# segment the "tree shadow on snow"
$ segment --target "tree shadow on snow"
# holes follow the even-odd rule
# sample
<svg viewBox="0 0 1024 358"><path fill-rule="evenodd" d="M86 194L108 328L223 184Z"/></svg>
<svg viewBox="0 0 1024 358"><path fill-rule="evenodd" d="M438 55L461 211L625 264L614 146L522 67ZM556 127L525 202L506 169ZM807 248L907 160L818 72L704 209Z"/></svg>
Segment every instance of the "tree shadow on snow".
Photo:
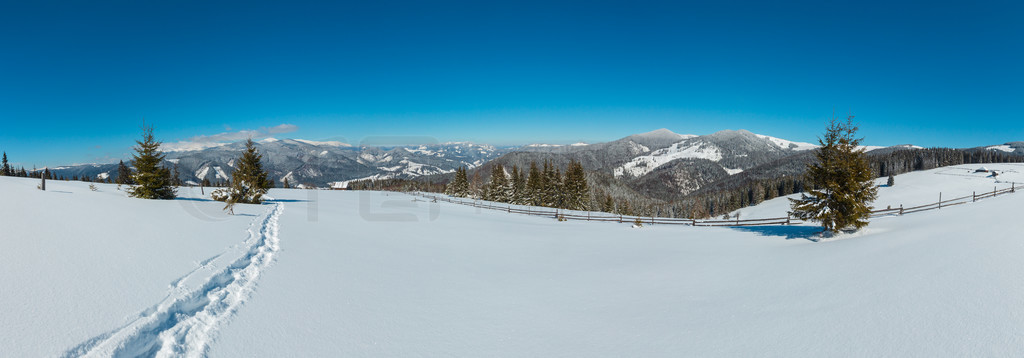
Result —
<svg viewBox="0 0 1024 358"><path fill-rule="evenodd" d="M212 202L214 200L210 199L202 198L182 197L176 197L175 200L192 201L208 202Z"/></svg>
<svg viewBox="0 0 1024 358"><path fill-rule="evenodd" d="M793 226L775 225L773 226L758 226L732 227L736 230L750 232L758 234L762 236L781 236L787 240L794 239L804 239L814 241L818 238L823 231L822 227L798 226Z"/></svg>
<svg viewBox="0 0 1024 358"><path fill-rule="evenodd" d="M310 200L292 199L266 199L268 200L263 200L263 202L268 203L293 203L306 202L310 202Z"/></svg>

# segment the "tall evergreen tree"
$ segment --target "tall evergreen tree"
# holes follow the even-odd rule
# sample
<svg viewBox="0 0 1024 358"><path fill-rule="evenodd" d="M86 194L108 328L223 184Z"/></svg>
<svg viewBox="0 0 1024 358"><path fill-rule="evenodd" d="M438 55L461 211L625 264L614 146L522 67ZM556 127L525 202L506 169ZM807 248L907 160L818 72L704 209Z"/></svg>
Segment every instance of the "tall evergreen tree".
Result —
<svg viewBox="0 0 1024 358"><path fill-rule="evenodd" d="M159 149L161 143L154 139L152 126L144 126L142 140L136 141L137 145L134 149L136 152L133 156L136 171L132 177L135 185L127 189L127 193L133 197L148 199L174 199L176 195L176 188L172 187L170 170L160 165L165 156Z"/></svg>
<svg viewBox="0 0 1024 358"><path fill-rule="evenodd" d="M132 170L126 165L125 165L123 161L120 161L118 167L118 173L115 181L117 184L128 185L134 184L132 177Z"/></svg>
<svg viewBox="0 0 1024 358"><path fill-rule="evenodd" d="M459 197L467 197L470 193L469 183L467 175L467 169L464 167L460 167L456 169L455 177L449 185L447 192L448 195Z"/></svg>
<svg viewBox="0 0 1024 358"><path fill-rule="evenodd" d="M549 207L561 207L561 176L558 170L549 161L545 161L544 165L543 182L543 205Z"/></svg>
<svg viewBox="0 0 1024 358"><path fill-rule="evenodd" d="M509 202L509 198L510 186L503 167L501 164L495 164L492 168L491 178L489 187L490 193L488 200L500 202Z"/></svg>
<svg viewBox="0 0 1024 358"><path fill-rule="evenodd" d="M245 142L246 149L237 160L237 168L232 175L230 187L228 191L228 195L224 197L225 201L232 203L241 203L260 204L263 197L271 186L271 182L267 179L268 174L263 169L261 163L262 156L255 147L255 143L250 139Z"/></svg>
<svg viewBox="0 0 1024 358"><path fill-rule="evenodd" d="M527 204L526 191L526 180L523 175L518 166L512 166L512 172L511 185L512 189L511 193L511 203L519 205Z"/></svg>
<svg viewBox="0 0 1024 358"><path fill-rule="evenodd" d="M836 230L859 229L867 225L872 207L870 205L877 196L877 189L873 182L874 177L864 150L858 149L861 139L854 136L858 128L852 122L852 115L844 122L832 117L823 137L819 139L821 147L816 150L817 161L807 166L806 181L814 187L809 196L805 194L799 199L790 199L794 216L803 220L819 221L824 229L831 232Z"/></svg>
<svg viewBox="0 0 1024 358"><path fill-rule="evenodd" d="M283 188L288 189L290 189L290 185L288 180L286 176L284 179L283 177Z"/></svg>
<svg viewBox="0 0 1024 358"><path fill-rule="evenodd" d="M565 173L565 178L563 182L563 207L572 210L586 210L586 205L588 192L586 179L584 170L581 163L572 159Z"/></svg>
<svg viewBox="0 0 1024 358"><path fill-rule="evenodd" d="M529 205L539 206L543 206L544 202L543 198L544 194L544 179L542 173L535 162L531 162L526 186L527 188L527 200L529 201Z"/></svg>
<svg viewBox="0 0 1024 358"><path fill-rule="evenodd" d="M13 174L7 158L6 152L3 152L2 161L2 165L0 165L0 175L5 176L10 176Z"/></svg>

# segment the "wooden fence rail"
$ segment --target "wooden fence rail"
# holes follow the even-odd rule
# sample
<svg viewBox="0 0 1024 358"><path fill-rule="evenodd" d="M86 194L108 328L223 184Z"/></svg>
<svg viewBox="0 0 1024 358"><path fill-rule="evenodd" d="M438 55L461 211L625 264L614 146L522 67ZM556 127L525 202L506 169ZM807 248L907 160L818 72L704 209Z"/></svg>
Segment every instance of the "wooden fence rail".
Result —
<svg viewBox="0 0 1024 358"><path fill-rule="evenodd" d="M785 217L723 220L680 218L622 215L603 212L577 211L508 204L458 198L420 192L413 192L408 194L436 201L440 201L480 208L534 216L548 217L565 220L629 223L633 223L638 220L644 224L656 224L702 226L739 227L746 226L789 225L801 224L804 222L789 216ZM886 208L871 211L870 218L877 218L889 216L897 216L931 210L974 202L983 199L1016 192L1014 182L1010 188L999 189L995 188L989 192L977 193L950 199L943 199L940 192L938 202L910 207Z"/></svg>
<svg viewBox="0 0 1024 358"><path fill-rule="evenodd" d="M783 225L801 224L801 221L788 217L765 218L738 220L698 220L687 218L672 218L613 214L602 212L587 212L535 207L496 203L483 201L455 198L418 192L410 193L426 199L446 202L473 207L526 215L548 217L567 220L628 223L633 223L639 220L644 224L685 225L692 226L726 226L730 227L743 226Z"/></svg>

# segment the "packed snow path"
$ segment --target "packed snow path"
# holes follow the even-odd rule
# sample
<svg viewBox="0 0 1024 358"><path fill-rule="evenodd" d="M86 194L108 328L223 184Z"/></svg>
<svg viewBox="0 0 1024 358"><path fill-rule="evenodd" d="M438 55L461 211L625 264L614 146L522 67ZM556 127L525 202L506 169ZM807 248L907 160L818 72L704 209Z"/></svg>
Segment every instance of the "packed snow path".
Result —
<svg viewBox="0 0 1024 358"><path fill-rule="evenodd" d="M278 222L284 207L282 203L277 203L249 226L249 238L242 244L233 246L227 251L202 262L199 268L171 283L171 292L163 301L142 313L139 317L123 327L93 338L66 352L65 357L94 357L181 356L192 357L203 356L208 348L214 333L224 320L231 316L253 291L256 281L271 262L279 249Z"/></svg>

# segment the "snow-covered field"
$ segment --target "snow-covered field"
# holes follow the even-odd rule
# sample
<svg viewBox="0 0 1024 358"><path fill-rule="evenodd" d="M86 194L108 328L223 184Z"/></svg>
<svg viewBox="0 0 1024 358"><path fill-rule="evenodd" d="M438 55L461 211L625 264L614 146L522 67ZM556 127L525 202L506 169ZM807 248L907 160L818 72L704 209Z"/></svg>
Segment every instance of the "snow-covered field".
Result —
<svg viewBox="0 0 1024 358"><path fill-rule="evenodd" d="M134 350L172 355L249 356L856 356L1019 356L1024 354L1024 249L1024 221L1019 220L1024 195L1018 193L911 215L876 219L866 230L837 241L810 242L816 228L796 226L733 228L650 226L637 229L618 223L565 222L443 203L427 203L402 194L272 189L275 201L261 206L239 204L234 217L222 214L219 203L204 201L197 190L181 189L184 199L164 202L129 199L109 184L90 192L87 183L48 182L48 192L37 191L35 180L0 178L0 196L8 203L0 208L0 288L0 356L114 355ZM959 196L1005 184L965 172L971 165L898 175L894 187L881 189L880 205L935 202L939 190ZM1024 165L985 165L1003 172L1000 181L1020 180ZM779 216L771 201L745 211L742 217Z"/></svg>
<svg viewBox="0 0 1024 358"><path fill-rule="evenodd" d="M941 194L943 200L991 192L995 189L1001 190L1013 186L1020 188L1024 185L1024 164L1016 163L1007 163L1003 164L968 164L944 167L931 170L906 173L895 177L893 188L887 186L887 177L874 180L879 186L878 198L873 205L875 209L896 208L902 205L906 208L938 202ZM788 198L798 198L801 194L795 194L777 198L760 203L759 205L736 210L731 215L740 214L741 219L749 219L785 216L790 209ZM975 172L982 167L995 171L999 174L994 178L988 172Z"/></svg>

